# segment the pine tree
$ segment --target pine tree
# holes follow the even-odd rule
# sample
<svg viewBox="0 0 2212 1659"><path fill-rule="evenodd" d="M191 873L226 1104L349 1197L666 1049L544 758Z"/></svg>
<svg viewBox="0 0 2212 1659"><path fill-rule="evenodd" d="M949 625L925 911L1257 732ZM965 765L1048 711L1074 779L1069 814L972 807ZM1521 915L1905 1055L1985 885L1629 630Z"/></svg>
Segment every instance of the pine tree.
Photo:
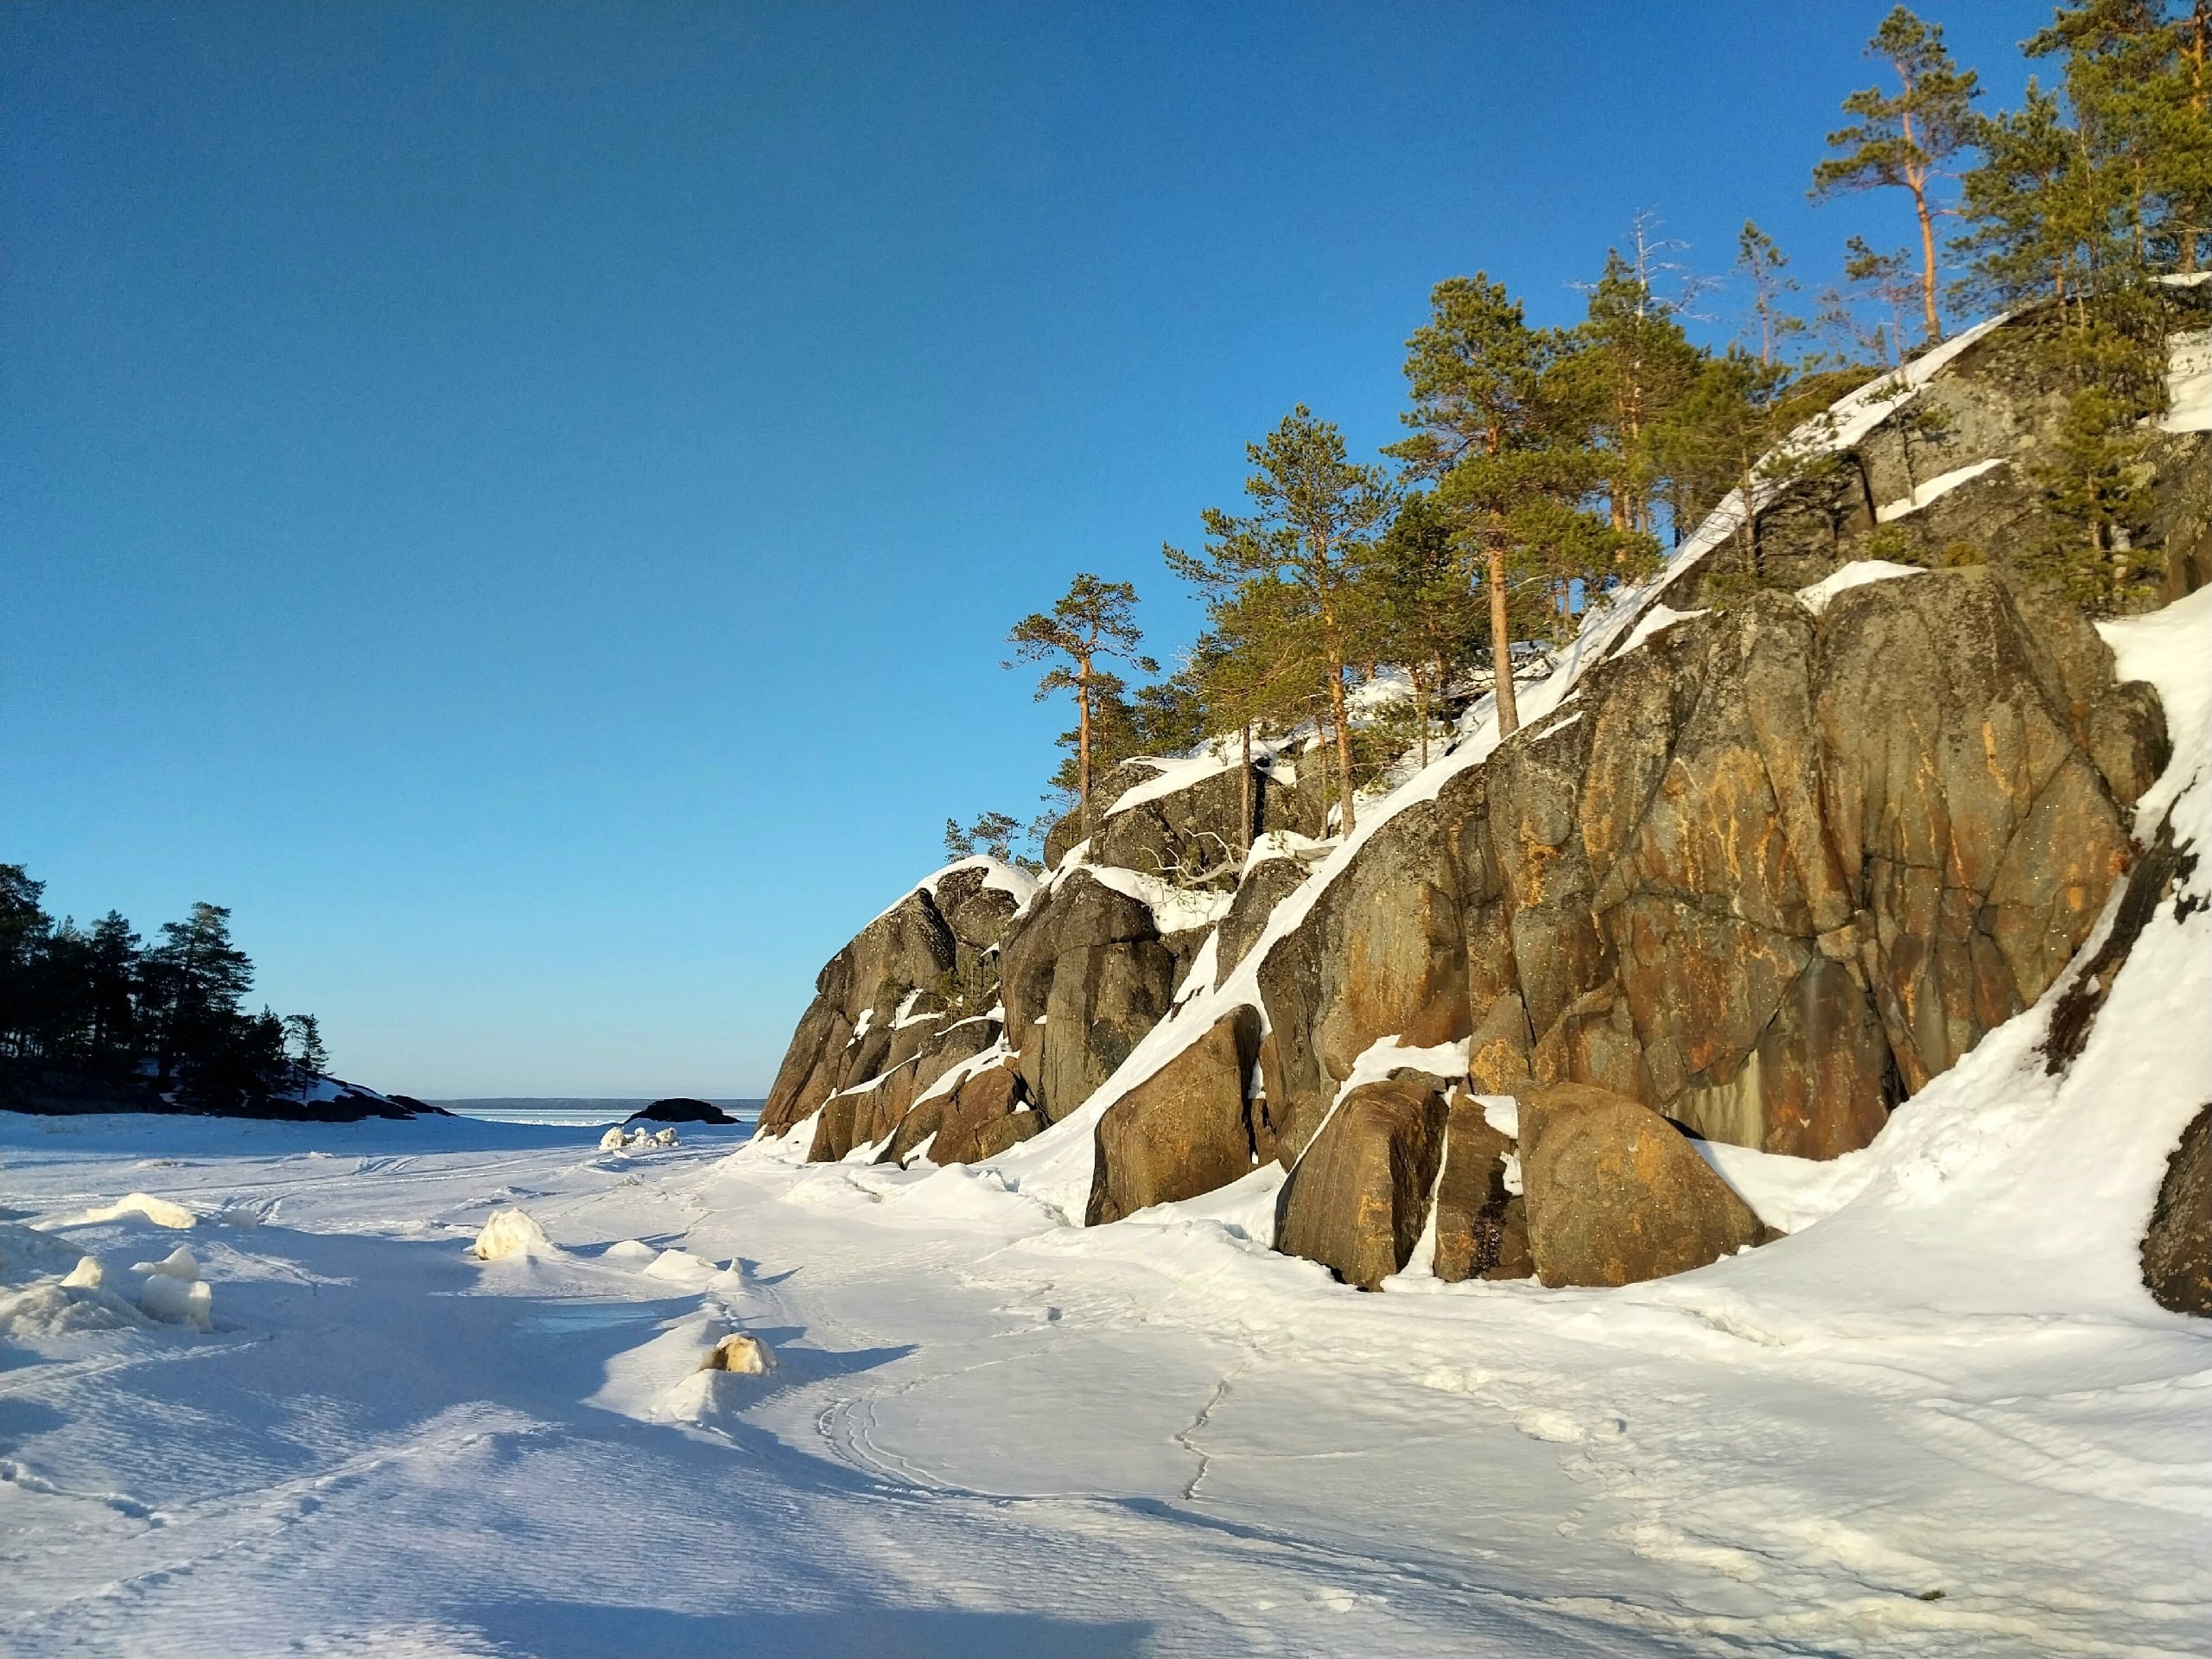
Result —
<svg viewBox="0 0 2212 1659"><path fill-rule="evenodd" d="M239 1006L253 979L251 961L230 939L229 909L204 902L194 905L186 920L162 925L162 943L148 954L146 976L157 1033L156 1058L160 1076L169 1078L181 1058L203 1058L222 1048L232 1028L245 1020Z"/></svg>
<svg viewBox="0 0 2212 1659"><path fill-rule="evenodd" d="M1254 744L1256 733L1289 728L1303 717L1305 701L1319 689L1327 674L1305 590L1277 575L1249 578L1215 599L1209 607L1210 627L1192 652L1191 670L1206 720L1214 730L1236 730L1242 751L1243 853L1249 853L1257 822L1254 790Z"/></svg>
<svg viewBox="0 0 2212 1659"><path fill-rule="evenodd" d="M1437 480L1437 505L1454 517L1463 544L1480 550L1487 585L1496 708L1501 737L1519 727L1512 666L1516 585L1541 594L1541 627L1555 636L1563 631L1576 594L1628 575L1655 556L1649 536L1604 522L1586 504L1605 493L1613 461L1592 439L1585 378L1573 372L1575 335L1529 328L1520 303L1480 273L1441 283L1432 293L1433 318L1409 340L1406 368L1414 408L1402 417L1415 432L1389 452L1406 461L1415 475Z"/></svg>
<svg viewBox="0 0 2212 1659"><path fill-rule="evenodd" d="M31 1042L30 1012L40 954L53 924L41 905L45 884L30 878L22 865L0 863L0 1041L10 1054L27 1054Z"/></svg>
<svg viewBox="0 0 2212 1659"><path fill-rule="evenodd" d="M1655 525L1655 504L1662 485L1650 436L1694 381L1701 357L1681 327L1682 302L1656 294L1646 270L1649 256L1639 222L1638 263L1609 249L1604 272L1590 289L1586 317L1543 376L1547 399L1574 413L1583 442L1600 455L1607 512L1612 528L1622 532L1649 532Z"/></svg>
<svg viewBox="0 0 2212 1659"><path fill-rule="evenodd" d="M1414 695L1421 765L1428 764L1432 709L1455 675L1479 655L1485 618L1457 543L1450 515L1440 507L1432 492L1408 494L1377 546L1369 582L1382 650L1406 668Z"/></svg>
<svg viewBox="0 0 2212 1659"><path fill-rule="evenodd" d="M1920 295L1926 338L1930 344L1942 339L1935 219L1942 209L1934 202L1934 186L1950 163L1973 144L1975 129L1970 105L1980 92L1975 71L1958 69L1944 45L1941 26L1928 24L1900 4L1882 22L1866 50L1888 64L1898 80L1899 91L1886 95L1878 87L1853 92L1841 107L1858 121L1827 135L1827 143L1835 154L1815 166L1813 195L1816 198L1880 187L1904 188L1911 197L1921 243Z"/></svg>
<svg viewBox="0 0 2212 1659"><path fill-rule="evenodd" d="M1759 340L1759 360L1763 365L1771 365L1780 355L1784 340L1804 332L1805 323L1783 308L1786 295L1797 289L1796 281L1783 275L1789 260L1775 242L1752 221L1747 219L1739 235L1736 268L1751 287Z"/></svg>
<svg viewBox="0 0 2212 1659"><path fill-rule="evenodd" d="M123 916L112 909L96 923L89 936L87 990L89 1038L94 1058L111 1067L127 1061L137 1054L138 1024L136 998L141 975L141 939Z"/></svg>
<svg viewBox="0 0 2212 1659"><path fill-rule="evenodd" d="M2050 304L2048 321L2034 337L2038 361L2065 399L2054 440L2024 467L2039 486L2053 529L2044 539L2022 538L2012 556L2094 611L2118 607L2152 572L2135 552L2149 526L2152 501L2139 471L2151 419L2164 409L2168 300L2153 278L2167 270L2195 268L2203 251L2207 176L2212 175L2212 119L2204 110L2203 7L2175 22L2163 0L2090 0L2059 10L2052 25L2026 43L2031 56L2057 60L2056 89L2031 82L2025 107L1979 124L1983 162L1964 178L1961 201L1968 229L1953 245L1973 261L1963 288L1993 304Z"/></svg>
<svg viewBox="0 0 2212 1659"><path fill-rule="evenodd" d="M1309 635L1325 671L1325 689L1339 765L1341 830L1348 836L1355 827L1354 779L1345 696L1347 670L1363 655L1362 575L1374 538L1391 512L1392 493L1381 467L1350 462L1340 431L1300 404L1262 443L1247 445L1247 460L1255 469L1244 484L1254 511L1243 518L1213 507L1203 513L1207 541L1199 556L1166 546L1162 552L1171 569L1219 601L1253 581L1278 580L1297 588L1304 602L1295 624Z"/></svg>
<svg viewBox="0 0 2212 1659"><path fill-rule="evenodd" d="M327 1072L330 1059L320 1033L319 1021L314 1014L296 1014L283 1017L283 1027L285 1052L299 1084L303 1087L311 1086L315 1078Z"/></svg>
<svg viewBox="0 0 2212 1659"><path fill-rule="evenodd" d="M1104 582L1090 573L1079 573L1050 613L1032 613L1017 623L1007 636L1021 660L1053 663L1039 682L1036 696L1040 702L1061 690L1073 692L1078 710L1076 792L1085 834L1090 830L1095 706L1107 658L1128 661L1146 673L1156 671L1156 664L1135 653L1142 636L1133 618L1137 598L1132 583Z"/></svg>
<svg viewBox="0 0 2212 1659"><path fill-rule="evenodd" d="M1700 518L1713 509L1732 490L1739 491L1744 506L1736 535L1745 571L1755 575L1764 573L1758 532L1757 505L1762 481L1770 481L1788 461L1770 453L1795 423L1798 412L1788 397L1790 376L1785 365L1765 363L1733 345L1722 356L1708 360L1694 388L1658 435L1658 447L1671 473L1681 480Z"/></svg>

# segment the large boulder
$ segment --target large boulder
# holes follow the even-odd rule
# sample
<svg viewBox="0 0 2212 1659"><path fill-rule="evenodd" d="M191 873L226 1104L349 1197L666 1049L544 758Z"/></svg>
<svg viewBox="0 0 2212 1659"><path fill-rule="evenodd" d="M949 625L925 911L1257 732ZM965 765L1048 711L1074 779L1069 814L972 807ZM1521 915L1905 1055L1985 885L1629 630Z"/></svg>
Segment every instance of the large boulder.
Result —
<svg viewBox="0 0 2212 1659"><path fill-rule="evenodd" d="M999 1144L1002 1131L993 1127L1027 1110L1025 1090L1020 1074L1009 1065L988 1066L967 1077L945 1105L928 1155L935 1164L975 1163L1012 1143L1009 1140Z"/></svg>
<svg viewBox="0 0 2212 1659"><path fill-rule="evenodd" d="M1246 870L1235 892L1230 906L1217 930L1217 982L1224 982L1257 942L1276 907L1303 885L1309 872L1304 861L1285 852L1262 857Z"/></svg>
<svg viewBox="0 0 2212 1659"><path fill-rule="evenodd" d="M1086 1213L1086 1225L1103 1224L1151 1205L1192 1198L1248 1174L1256 1158L1248 1102L1249 1083L1260 1040L1258 1012L1244 1006L1217 1020L1202 1037L1108 1108L1099 1119L1096 1134L1096 1169Z"/></svg>
<svg viewBox="0 0 2212 1659"><path fill-rule="evenodd" d="M1565 1084L1536 1089L1519 1103L1520 1153L1529 1244L1537 1276L1547 1286L1618 1286L1688 1271L1762 1241L1766 1234L1754 1212L1701 1159L1681 1132L1647 1106L1587 1085Z"/></svg>
<svg viewBox="0 0 2212 1659"><path fill-rule="evenodd" d="M1295 1163L1278 1199L1276 1249L1320 1262L1348 1283L1370 1290L1406 1266L1426 1224L1428 1205L1443 1150L1447 1107L1431 1079L1410 1077L1361 1084L1347 1093Z"/></svg>

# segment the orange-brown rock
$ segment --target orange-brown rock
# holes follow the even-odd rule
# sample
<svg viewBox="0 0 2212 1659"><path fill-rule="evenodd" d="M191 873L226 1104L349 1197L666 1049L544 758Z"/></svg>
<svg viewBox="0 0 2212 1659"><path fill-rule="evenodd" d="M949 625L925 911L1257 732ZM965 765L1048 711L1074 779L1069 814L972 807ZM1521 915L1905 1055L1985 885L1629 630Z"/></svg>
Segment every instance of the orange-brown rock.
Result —
<svg viewBox="0 0 2212 1659"><path fill-rule="evenodd" d="M976 1162L991 1154L983 1149L988 1141L996 1138L992 1126L1021 1110L1027 1099L1020 1075L1012 1065L993 1065L969 1076L961 1083L941 1115L936 1140L930 1144L928 1156L937 1165Z"/></svg>
<svg viewBox="0 0 2212 1659"><path fill-rule="evenodd" d="M1546 1286L1616 1286L1686 1272L1759 1242L1766 1235L1755 1213L1709 1167L1679 1129L1644 1105L1587 1085L1563 1084L1534 1090L1519 1103L1520 1153L1529 1244L1537 1275Z"/></svg>

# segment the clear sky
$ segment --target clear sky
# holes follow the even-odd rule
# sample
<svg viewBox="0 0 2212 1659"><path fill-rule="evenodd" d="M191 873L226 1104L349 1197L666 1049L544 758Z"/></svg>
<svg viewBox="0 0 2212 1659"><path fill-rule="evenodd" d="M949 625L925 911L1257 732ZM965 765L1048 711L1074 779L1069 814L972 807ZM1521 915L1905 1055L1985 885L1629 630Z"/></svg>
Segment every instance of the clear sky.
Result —
<svg viewBox="0 0 2212 1659"><path fill-rule="evenodd" d="M1881 3L1143 4L34 3L9 0L0 24L0 856L29 865L57 913L121 909L148 933L200 898L227 905L275 1007L318 1013L342 1074L416 1094L762 1093L822 961L938 859L943 819L995 806L1030 815L1065 718L999 666L1006 627L1084 569L1136 582L1164 656L1193 626L1156 556L1240 487L1243 448L1302 399L1368 450L1395 435L1403 345L1438 278L1486 268L1560 323L1639 207L1656 210L1693 265L1725 270L1746 213L1792 251L1808 291L1830 278L1847 232L1904 242L1906 210L1878 199L1814 209L1804 188L1841 95L1876 77L1859 53ZM2001 99L2025 79L2015 47L2049 7L1988 1L1929 8ZM1705 304L1724 335L1738 302L1723 291Z"/></svg>

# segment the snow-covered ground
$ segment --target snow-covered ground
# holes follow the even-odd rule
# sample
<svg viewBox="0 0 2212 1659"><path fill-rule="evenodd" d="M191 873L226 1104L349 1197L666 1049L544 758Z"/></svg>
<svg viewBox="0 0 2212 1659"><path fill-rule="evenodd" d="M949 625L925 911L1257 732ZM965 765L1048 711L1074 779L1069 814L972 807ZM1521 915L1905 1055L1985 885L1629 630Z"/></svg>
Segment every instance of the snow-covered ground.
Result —
<svg viewBox="0 0 2212 1659"><path fill-rule="evenodd" d="M812 1166L689 1126L677 1150L599 1154L588 1132L436 1121L342 1126L5 1116L7 1202L57 1247L9 1279L92 1253L112 1287L188 1242L213 1290L213 1332L156 1324L16 1339L0 1390L0 1646L10 1653L502 1655L1475 1653L2142 1654L2212 1650L2212 1337L2127 1286L2077 1218L2049 1217L2051 1236L2091 1258L2061 1287L2040 1258L1993 1279L1957 1246L1926 1262L1946 1180L1974 1185L1974 1160L1929 1136L1858 1185L1904 1187L1868 1214L1894 1241L1845 1240L1872 1277L1840 1283L1821 1228L1701 1274L1617 1293L1413 1282L1365 1296L1262 1248L1270 1180L1087 1231L982 1172ZM490 1214L518 1207L552 1246L486 1262L474 1249ZM778 1363L766 1376L696 1370L721 1337L742 1329L766 1340ZM132 1191L160 1195L199 1217L181 1231L137 1213L76 1222ZM1998 1142L2032 1141L2034 1110L1999 1116ZM1988 1191L2003 1243L2032 1218Z"/></svg>

